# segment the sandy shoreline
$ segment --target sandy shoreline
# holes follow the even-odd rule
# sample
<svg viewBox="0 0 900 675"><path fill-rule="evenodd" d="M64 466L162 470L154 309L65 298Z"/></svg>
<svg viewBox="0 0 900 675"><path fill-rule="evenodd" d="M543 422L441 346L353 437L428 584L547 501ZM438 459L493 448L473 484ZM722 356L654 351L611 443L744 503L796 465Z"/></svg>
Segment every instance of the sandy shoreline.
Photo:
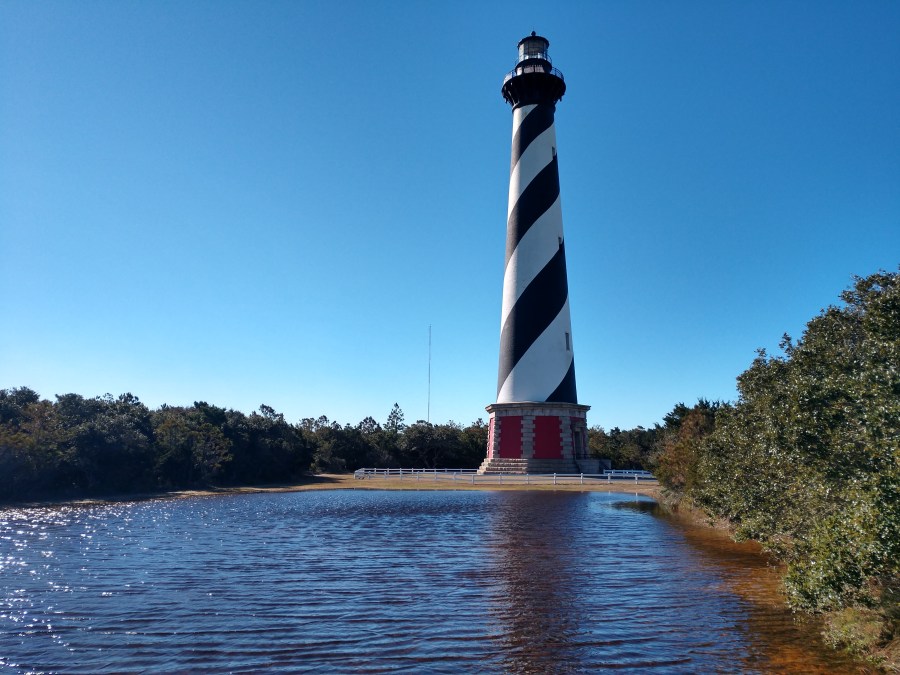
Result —
<svg viewBox="0 0 900 675"><path fill-rule="evenodd" d="M204 489L181 490L141 494L127 494L101 497L55 500L3 505L1 507L62 505L89 505L153 499L166 499L277 492L293 492L313 490L401 490L444 491L448 490L467 491L555 491L578 492L616 492L645 495L656 499L660 499L660 487L656 481L636 483L630 480L613 481L608 483L568 484L524 484L466 483L462 481L432 481L424 477L417 481L411 477L402 479L377 477L361 480L354 478L353 474L320 474L299 482L279 485L209 487Z"/></svg>
<svg viewBox="0 0 900 675"><path fill-rule="evenodd" d="M375 477L364 480L357 479L351 474L322 474L310 478L308 482L286 485L215 488L207 490L182 491L170 494L174 495L194 496L274 492L289 492L313 490L339 490L344 489L371 490L474 491L517 491L618 492L647 495L657 499L660 495L660 488L657 482L636 483L631 480L612 481L608 483L568 484L517 484L479 483L473 484L462 481L432 481L423 475L419 481L411 477L402 479L394 477L387 478Z"/></svg>

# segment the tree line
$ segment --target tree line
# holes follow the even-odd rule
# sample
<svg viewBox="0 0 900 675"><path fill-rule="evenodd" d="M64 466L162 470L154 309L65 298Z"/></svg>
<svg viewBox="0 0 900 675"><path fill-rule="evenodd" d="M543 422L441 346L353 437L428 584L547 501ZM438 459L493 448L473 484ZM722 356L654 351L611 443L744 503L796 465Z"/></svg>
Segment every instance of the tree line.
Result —
<svg viewBox="0 0 900 675"><path fill-rule="evenodd" d="M434 424L422 421L407 425L401 408L395 404L383 425L368 416L356 425L342 425L323 416L292 424L270 406L264 405L250 415L198 401L188 408L164 405L153 411L131 393L90 398L71 393L46 400L27 387L0 390L0 500L11 501L37 498L142 492L213 485L242 485L280 483L301 479L311 473L348 471L364 466L397 467L477 466L484 457L488 426L480 419L465 428L453 422Z"/></svg>
<svg viewBox="0 0 900 675"><path fill-rule="evenodd" d="M312 473L351 471L361 467L476 468L486 456L487 426L481 418L464 427L454 422L434 425L421 420L407 426L402 409L395 403L383 424L368 416L356 425L342 425L323 416L291 423L267 404L249 414L199 401L188 407L163 405L153 411L131 393L88 398L72 392L47 400L28 387L0 390L0 501L110 494L121 494L218 485L255 485L298 480ZM663 426L650 429L589 428L589 446L593 456L610 459L614 468L654 468ZM684 405L679 404L668 418L683 414Z"/></svg>

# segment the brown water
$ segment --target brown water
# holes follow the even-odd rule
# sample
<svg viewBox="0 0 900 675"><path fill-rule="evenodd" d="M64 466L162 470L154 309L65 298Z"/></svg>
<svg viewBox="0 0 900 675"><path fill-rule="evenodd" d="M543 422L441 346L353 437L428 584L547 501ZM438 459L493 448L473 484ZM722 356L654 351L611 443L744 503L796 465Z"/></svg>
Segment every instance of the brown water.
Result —
<svg viewBox="0 0 900 675"><path fill-rule="evenodd" d="M345 490L166 500L88 507L62 507L0 511L0 670L11 672L254 672L267 671L552 673L603 670L662 673L834 673L863 672L857 664L827 651L818 640L818 625L797 622L779 601L776 574L752 546L734 544L718 533L658 515L647 498L611 493L533 492L390 492Z"/></svg>

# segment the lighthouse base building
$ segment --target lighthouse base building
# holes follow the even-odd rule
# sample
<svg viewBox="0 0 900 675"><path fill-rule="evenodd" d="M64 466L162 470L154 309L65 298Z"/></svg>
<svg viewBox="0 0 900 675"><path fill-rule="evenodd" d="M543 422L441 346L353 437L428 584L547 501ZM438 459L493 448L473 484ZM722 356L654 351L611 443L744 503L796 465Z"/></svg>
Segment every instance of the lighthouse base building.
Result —
<svg viewBox="0 0 900 675"><path fill-rule="evenodd" d="M490 416L486 458L479 469L479 473L599 473L599 459L588 459L586 414L590 406L567 403L555 403L517 402L513 403L495 403L485 407Z"/></svg>

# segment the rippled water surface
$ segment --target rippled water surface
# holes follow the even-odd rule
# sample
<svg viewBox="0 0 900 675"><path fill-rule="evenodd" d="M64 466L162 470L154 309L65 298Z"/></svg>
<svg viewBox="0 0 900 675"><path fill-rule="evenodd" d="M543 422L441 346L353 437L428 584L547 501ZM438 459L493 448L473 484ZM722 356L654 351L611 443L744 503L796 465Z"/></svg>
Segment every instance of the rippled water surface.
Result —
<svg viewBox="0 0 900 675"><path fill-rule="evenodd" d="M258 672L262 671L415 672L575 672L608 669L642 672L858 672L858 666L822 650L815 626L799 624L778 604L773 575L757 553L712 533L657 516L646 498L612 493L538 492L394 492L341 490L162 500L87 507L58 507L0 511L0 668L12 672Z"/></svg>

